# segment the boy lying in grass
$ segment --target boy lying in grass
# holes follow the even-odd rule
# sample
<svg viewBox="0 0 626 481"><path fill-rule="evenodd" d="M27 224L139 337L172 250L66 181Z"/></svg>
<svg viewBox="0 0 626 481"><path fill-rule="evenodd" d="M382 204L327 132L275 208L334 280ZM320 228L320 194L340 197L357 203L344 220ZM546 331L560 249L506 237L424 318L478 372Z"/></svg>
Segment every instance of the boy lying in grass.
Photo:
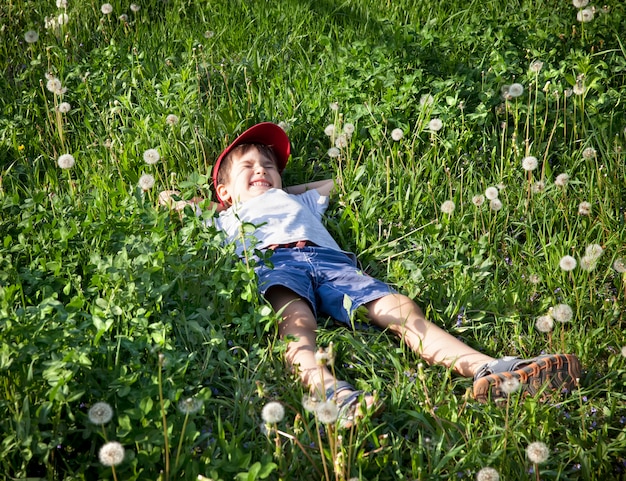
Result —
<svg viewBox="0 0 626 481"><path fill-rule="evenodd" d="M342 425L349 426L366 411L380 408L372 394L359 391L346 381L338 380L328 368L316 359L317 314L324 314L349 325L354 311L361 306L365 307L370 323L395 334L429 364L439 364L449 367L462 376L474 378L473 395L479 401L504 397L518 384L531 396L543 389L572 390L581 374L577 356L566 354L545 355L526 360L509 357L495 359L468 346L454 336L428 321L414 301L359 269L354 255L341 249L323 225L322 218L335 185L332 179L283 188L281 174L290 157L290 142L285 132L273 123L261 123L250 128L233 141L218 157L213 172L214 187L220 203L214 225L224 231L242 258L254 249L272 250L271 267L260 261L256 266L259 292L283 318L278 327L281 338L287 341L286 360L315 397L337 402ZM172 206L173 191L164 191L159 196L159 203ZM254 235L244 235L243 224L255 226Z"/></svg>

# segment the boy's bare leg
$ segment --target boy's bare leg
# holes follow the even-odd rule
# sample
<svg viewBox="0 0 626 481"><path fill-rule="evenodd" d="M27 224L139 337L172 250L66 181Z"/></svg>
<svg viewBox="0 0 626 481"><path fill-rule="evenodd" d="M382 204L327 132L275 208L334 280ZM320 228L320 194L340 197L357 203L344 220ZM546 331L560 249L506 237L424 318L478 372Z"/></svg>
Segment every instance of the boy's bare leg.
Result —
<svg viewBox="0 0 626 481"><path fill-rule="evenodd" d="M279 324L279 334L282 339L293 338L288 342L285 357L288 365L297 370L302 381L309 389L311 393L324 400L326 390L335 388L337 381L328 367L318 365L315 356L317 348L316 343L316 337L317 321L308 303L288 288L276 286L269 289L265 296L276 312L282 309L282 320ZM350 395L349 390L340 392L338 401Z"/></svg>
<svg viewBox="0 0 626 481"><path fill-rule="evenodd" d="M472 348L426 319L421 310L413 300L401 294L391 294L366 304L370 318L375 325L388 329L396 334L414 351L430 364L440 364L448 367L452 366L457 373L466 377L472 377L479 368L494 359Z"/></svg>

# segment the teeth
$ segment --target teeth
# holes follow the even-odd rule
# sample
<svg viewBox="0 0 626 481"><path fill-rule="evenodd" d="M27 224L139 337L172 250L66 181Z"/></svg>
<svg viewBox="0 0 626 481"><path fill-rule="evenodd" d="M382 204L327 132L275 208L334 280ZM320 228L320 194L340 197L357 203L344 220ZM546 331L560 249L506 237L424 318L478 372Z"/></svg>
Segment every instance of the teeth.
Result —
<svg viewBox="0 0 626 481"><path fill-rule="evenodd" d="M256 181L251 183L252 186L264 186L269 187L270 184L266 182L260 181Z"/></svg>

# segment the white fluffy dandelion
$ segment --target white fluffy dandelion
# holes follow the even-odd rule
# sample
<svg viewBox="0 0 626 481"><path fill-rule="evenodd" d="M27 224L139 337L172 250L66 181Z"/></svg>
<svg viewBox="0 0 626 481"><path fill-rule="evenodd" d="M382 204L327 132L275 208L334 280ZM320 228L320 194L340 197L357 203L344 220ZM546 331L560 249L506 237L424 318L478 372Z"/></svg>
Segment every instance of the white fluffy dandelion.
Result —
<svg viewBox="0 0 626 481"><path fill-rule="evenodd" d="M138 181L138 185L144 192L149 190L153 188L155 183L155 179L152 175L148 174L143 174L139 179Z"/></svg>
<svg viewBox="0 0 626 481"><path fill-rule="evenodd" d="M587 202L588 201L584 201L579 204L578 209L578 214L581 215L587 215L587 216L591 214L592 207L591 203Z"/></svg>
<svg viewBox="0 0 626 481"><path fill-rule="evenodd" d="M335 146L338 148L346 148L348 145L348 138L346 134L339 134L335 140Z"/></svg>
<svg viewBox="0 0 626 481"><path fill-rule="evenodd" d="M570 271L574 270L577 264L577 262L575 258L569 255L565 255L560 259L559 264L560 268L564 271Z"/></svg>
<svg viewBox="0 0 626 481"><path fill-rule="evenodd" d="M419 102L421 106L429 106L433 104L434 102L434 97L430 94L423 94L420 98L420 102Z"/></svg>
<svg viewBox="0 0 626 481"><path fill-rule="evenodd" d="M499 473L497 470L491 467L485 467L480 470L476 475L476 481L499 481L500 478Z"/></svg>
<svg viewBox="0 0 626 481"><path fill-rule="evenodd" d="M621 355L624 357L626 357L626 345L625 345L621 347Z"/></svg>
<svg viewBox="0 0 626 481"><path fill-rule="evenodd" d="M472 197L472 203L477 207L479 207L483 205L485 200L485 196L481 194L480 194Z"/></svg>
<svg viewBox="0 0 626 481"><path fill-rule="evenodd" d="M398 141L402 139L404 134L402 129L398 128L394 128L391 133L391 137L394 141Z"/></svg>
<svg viewBox="0 0 626 481"><path fill-rule="evenodd" d="M499 192L497 188L492 186L488 187L485 191L485 197L489 200L497 199L499 195Z"/></svg>
<svg viewBox="0 0 626 481"><path fill-rule="evenodd" d="M622 273L626 273L626 261L622 258L617 258L613 263L613 267L617 272Z"/></svg>
<svg viewBox="0 0 626 481"><path fill-rule="evenodd" d="M124 457L125 451L123 447L120 443L115 441L111 441L103 445L100 449L98 455L100 462L105 466L117 466L123 461Z"/></svg>
<svg viewBox="0 0 626 481"><path fill-rule="evenodd" d="M329 104L329 108L333 111L337 111L339 110L339 106L338 102L332 102Z"/></svg>
<svg viewBox="0 0 626 481"><path fill-rule="evenodd" d="M168 114L166 118L166 124L171 125L173 126L179 122L179 117L174 114Z"/></svg>
<svg viewBox="0 0 626 481"><path fill-rule="evenodd" d="M515 377L509 377L500 383L500 387L501 391L508 395L513 393L520 389L521 384L519 379Z"/></svg>
<svg viewBox="0 0 626 481"><path fill-rule="evenodd" d="M539 464L543 463L548 460L549 454L549 448L545 443L541 442L533 442L527 446L526 451L527 456L530 461L534 464Z"/></svg>
<svg viewBox="0 0 626 481"><path fill-rule="evenodd" d="M532 62L531 61L530 67L529 67L531 71L535 73L539 73L542 69L544 64L542 61L536 60Z"/></svg>
<svg viewBox="0 0 626 481"><path fill-rule="evenodd" d="M318 403L315 410L315 414L317 418L321 423L326 424L331 424L336 422L338 417L338 409L337 405L334 401L331 400Z"/></svg>
<svg viewBox="0 0 626 481"><path fill-rule="evenodd" d="M559 187L565 187L569 181L570 176L566 173L562 173L558 175L557 176L555 180L555 185Z"/></svg>
<svg viewBox="0 0 626 481"><path fill-rule="evenodd" d="M159 152L155 149L147 149L143 154L143 159L146 164L151 165L155 164L160 160L160 156Z"/></svg>
<svg viewBox="0 0 626 481"><path fill-rule="evenodd" d="M597 259L601 257L604 251L604 250L600 244L591 244L586 247L585 252L585 256L591 259Z"/></svg>
<svg viewBox="0 0 626 481"><path fill-rule="evenodd" d="M66 90L62 85L61 81L57 78L53 76L49 76L49 77L46 83L46 89L51 92L57 95L63 95L66 91Z"/></svg>
<svg viewBox="0 0 626 481"><path fill-rule="evenodd" d="M178 403L178 408L181 413L188 415L194 414L199 411L202 407L203 401L197 398L193 397L182 398Z"/></svg>
<svg viewBox="0 0 626 481"><path fill-rule="evenodd" d="M75 158L70 154L62 154L62 155L58 157L57 162L58 166L62 169L71 169L75 164Z"/></svg>
<svg viewBox="0 0 626 481"><path fill-rule="evenodd" d="M264 422L268 424L275 424L279 422L284 418L285 412L283 405L278 402L274 401L268 403L263 407L261 415Z"/></svg>
<svg viewBox="0 0 626 481"><path fill-rule="evenodd" d="M350 123L346 123L344 126L343 130L345 134L349 137L354 133L355 129L355 128L354 124Z"/></svg>
<svg viewBox="0 0 626 481"><path fill-rule="evenodd" d="M70 104L67 102L62 102L57 106L56 110L61 113L66 114L64 113L69 113L71 110L71 104Z"/></svg>
<svg viewBox="0 0 626 481"><path fill-rule="evenodd" d="M333 124L328 124L324 130L325 135L329 137L331 137L334 135L335 131L335 125Z"/></svg>
<svg viewBox="0 0 626 481"><path fill-rule="evenodd" d="M549 315L543 315L536 318L535 326L538 331L545 333L551 332L553 330L554 324L553 318Z"/></svg>
<svg viewBox="0 0 626 481"><path fill-rule="evenodd" d="M112 419L113 415L113 409L108 403L101 401L102 402L97 402L89 409L88 414L88 418L90 422L94 424L101 425L108 423Z"/></svg>
<svg viewBox="0 0 626 481"><path fill-rule="evenodd" d="M531 188L532 192L536 194L539 193L543 192L545 189L545 184L543 181L539 180L539 181L534 182Z"/></svg>
<svg viewBox="0 0 626 481"><path fill-rule="evenodd" d="M24 37L25 41L30 44L36 43L39 39L39 35L37 31L33 30L29 30L25 32Z"/></svg>
<svg viewBox="0 0 626 481"><path fill-rule="evenodd" d="M493 198L495 199L491 199L489 205L491 210L494 211L498 211L502 209L503 205L499 198Z"/></svg>
<svg viewBox="0 0 626 481"><path fill-rule="evenodd" d="M536 157L532 156L528 156L523 158L522 162L522 166L524 170L528 171L532 171L536 169L538 165L538 160Z"/></svg>
<svg viewBox="0 0 626 481"><path fill-rule="evenodd" d="M573 0L572 2L574 7L577 8L584 8L588 5L589 1L590 0Z"/></svg>
<svg viewBox="0 0 626 481"><path fill-rule="evenodd" d="M428 125L428 129L433 132L437 132L442 129L443 125L443 122L438 118L435 118L431 119Z"/></svg>
<svg viewBox="0 0 626 481"><path fill-rule="evenodd" d="M340 155L340 150L336 147L332 147L328 149L327 154L329 157L334 158L338 158Z"/></svg>
<svg viewBox="0 0 626 481"><path fill-rule="evenodd" d="M442 213L450 215L454 212L455 208L455 203L451 200L446 200L441 204L440 208L442 212Z"/></svg>
<svg viewBox="0 0 626 481"><path fill-rule="evenodd" d="M587 160L589 160L593 159L597 156L597 152L595 148L591 147L586 147L582 152L582 157Z"/></svg>
<svg viewBox="0 0 626 481"><path fill-rule="evenodd" d="M101 12L105 15L108 15L112 13L113 11L113 6L109 3L103 3L100 8Z"/></svg>
<svg viewBox="0 0 626 481"><path fill-rule="evenodd" d="M141 7L138 5L134 3L133 2L130 6L130 10L134 13L136 13L140 11Z"/></svg>
<svg viewBox="0 0 626 481"><path fill-rule="evenodd" d="M56 4L57 8L67 8L67 0L56 0Z"/></svg>
<svg viewBox="0 0 626 481"><path fill-rule="evenodd" d="M568 322L572 320L573 316L573 310L569 305L565 304L559 304L551 308L550 313L551 317L555 320L562 323Z"/></svg>
<svg viewBox="0 0 626 481"><path fill-rule="evenodd" d="M515 98L519 97L523 94L524 90L524 88L522 84L518 83L512 83L508 88L508 96L511 98Z"/></svg>
<svg viewBox="0 0 626 481"><path fill-rule="evenodd" d="M577 14L577 21L584 23L591 22L594 18L594 12L593 8L585 8L583 9L578 11Z"/></svg>
<svg viewBox="0 0 626 481"><path fill-rule="evenodd" d="M66 13L62 13L57 16L57 23L59 26L67 24L69 21L69 17Z"/></svg>

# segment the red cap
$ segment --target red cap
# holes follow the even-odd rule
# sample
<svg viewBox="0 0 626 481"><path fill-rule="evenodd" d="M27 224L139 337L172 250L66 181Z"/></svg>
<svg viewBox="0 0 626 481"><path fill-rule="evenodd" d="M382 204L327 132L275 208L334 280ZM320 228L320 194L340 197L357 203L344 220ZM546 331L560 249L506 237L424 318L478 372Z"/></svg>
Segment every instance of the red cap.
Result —
<svg viewBox="0 0 626 481"><path fill-rule="evenodd" d="M288 137L284 130L276 124L269 122L264 122L252 126L240 135L226 148L222 152L217 159L213 169L213 181L214 187L217 186L217 179L220 166L224 157L232 151L237 146L241 144L260 144L265 145L271 148L276 156L278 170L281 174L288 161L290 154L290 142ZM221 203L220 194L216 194Z"/></svg>

